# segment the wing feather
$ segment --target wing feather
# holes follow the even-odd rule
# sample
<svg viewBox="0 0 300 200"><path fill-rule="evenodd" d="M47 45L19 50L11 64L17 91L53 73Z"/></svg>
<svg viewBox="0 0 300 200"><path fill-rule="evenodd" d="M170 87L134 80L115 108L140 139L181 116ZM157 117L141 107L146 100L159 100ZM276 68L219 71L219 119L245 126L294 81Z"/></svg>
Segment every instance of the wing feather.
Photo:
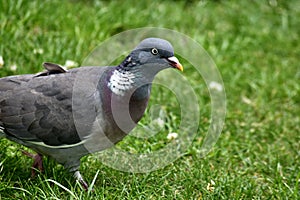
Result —
<svg viewBox="0 0 300 200"><path fill-rule="evenodd" d="M76 129L73 117L72 108L72 101L73 85L77 74L84 72L89 75L86 81L97 81L104 72L106 68L94 67L88 68L84 67L71 70L67 72L56 74L39 76L29 75L11 76L0 79L0 125L6 134L19 140L24 141L41 143L52 146L70 145L80 143L81 141ZM85 99L92 102L91 104L95 103L93 94L86 94L82 96L91 99ZM88 120L94 120L96 114L91 113ZM86 129L88 135L89 127L84 129ZM90 108L96 107L91 105Z"/></svg>

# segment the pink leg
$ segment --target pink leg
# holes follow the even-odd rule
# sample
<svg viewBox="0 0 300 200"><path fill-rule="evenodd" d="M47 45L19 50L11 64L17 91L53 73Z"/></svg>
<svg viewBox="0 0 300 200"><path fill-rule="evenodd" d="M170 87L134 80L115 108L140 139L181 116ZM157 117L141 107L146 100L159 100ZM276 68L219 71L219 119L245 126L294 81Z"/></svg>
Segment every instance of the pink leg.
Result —
<svg viewBox="0 0 300 200"><path fill-rule="evenodd" d="M44 157L40 154L32 154L28 152L24 151L22 151L23 154L34 159L34 161L32 167L31 176L34 177L35 177L37 169L38 170L41 172L45 171L44 170L43 166L43 162L42 157Z"/></svg>
<svg viewBox="0 0 300 200"><path fill-rule="evenodd" d="M86 191L88 191L89 186L88 185L84 180L82 176L79 171L75 171L74 176L79 182L85 190Z"/></svg>

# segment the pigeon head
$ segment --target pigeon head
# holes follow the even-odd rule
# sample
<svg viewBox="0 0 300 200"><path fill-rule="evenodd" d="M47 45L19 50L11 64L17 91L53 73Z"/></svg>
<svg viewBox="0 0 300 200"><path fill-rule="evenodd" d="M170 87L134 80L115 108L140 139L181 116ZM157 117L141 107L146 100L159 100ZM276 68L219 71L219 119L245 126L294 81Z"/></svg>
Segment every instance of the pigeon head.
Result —
<svg viewBox="0 0 300 200"><path fill-rule="evenodd" d="M126 58L114 71L110 78L108 82L108 86L111 90L115 94L123 96L126 92L135 90L138 88L140 89L135 92L134 96L138 96L142 98L149 95L150 86L156 74L160 71L167 68L174 68L183 71L183 67L178 60L174 55L174 51L172 45L168 41L158 38L147 38L142 41Z"/></svg>
<svg viewBox="0 0 300 200"><path fill-rule="evenodd" d="M172 46L168 41L158 38L147 38L142 41L130 54L124 61L123 64L124 69L127 70L139 71L146 75L151 75L153 76L160 71L167 68L175 68L183 72L183 68L178 60L174 55L174 50Z"/></svg>

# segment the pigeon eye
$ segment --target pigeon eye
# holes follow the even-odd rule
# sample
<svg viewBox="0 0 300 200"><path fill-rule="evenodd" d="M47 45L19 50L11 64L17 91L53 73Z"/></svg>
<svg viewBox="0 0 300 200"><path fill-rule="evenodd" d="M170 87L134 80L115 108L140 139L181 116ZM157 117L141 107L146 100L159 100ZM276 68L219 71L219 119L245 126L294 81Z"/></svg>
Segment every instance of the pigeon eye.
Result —
<svg viewBox="0 0 300 200"><path fill-rule="evenodd" d="M158 54L158 50L156 48L152 48L154 49L151 49L151 53L154 55Z"/></svg>

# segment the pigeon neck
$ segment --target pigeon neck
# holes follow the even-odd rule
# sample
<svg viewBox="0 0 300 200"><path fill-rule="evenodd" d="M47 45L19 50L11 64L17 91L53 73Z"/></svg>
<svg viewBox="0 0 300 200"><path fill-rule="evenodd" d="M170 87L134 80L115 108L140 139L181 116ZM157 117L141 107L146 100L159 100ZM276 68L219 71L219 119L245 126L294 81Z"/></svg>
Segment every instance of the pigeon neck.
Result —
<svg viewBox="0 0 300 200"><path fill-rule="evenodd" d="M121 67L118 67L113 70L111 75L109 79L108 80L108 86L111 91L115 94L119 96L132 95L132 99L138 100L143 99L149 97L150 93L152 79L150 81L137 70L127 70Z"/></svg>

